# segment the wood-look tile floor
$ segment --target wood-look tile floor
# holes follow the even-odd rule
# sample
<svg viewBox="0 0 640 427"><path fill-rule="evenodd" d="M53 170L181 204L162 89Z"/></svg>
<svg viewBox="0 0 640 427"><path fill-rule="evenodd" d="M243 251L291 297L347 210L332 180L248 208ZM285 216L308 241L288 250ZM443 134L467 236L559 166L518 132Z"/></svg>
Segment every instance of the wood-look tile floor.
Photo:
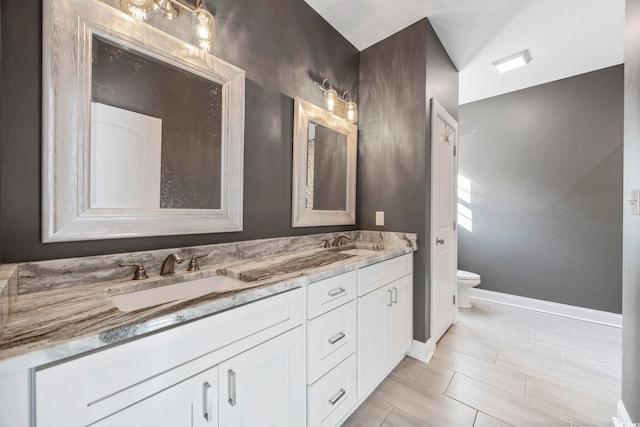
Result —
<svg viewBox="0 0 640 427"><path fill-rule="evenodd" d="M345 423L344 427L429 427L558 426L612 426L611 418L616 412L616 404L620 397L621 365L621 333L620 329L502 305L475 301L472 309L460 309L460 321L450 328L438 343L436 352L428 364L406 357Z"/></svg>

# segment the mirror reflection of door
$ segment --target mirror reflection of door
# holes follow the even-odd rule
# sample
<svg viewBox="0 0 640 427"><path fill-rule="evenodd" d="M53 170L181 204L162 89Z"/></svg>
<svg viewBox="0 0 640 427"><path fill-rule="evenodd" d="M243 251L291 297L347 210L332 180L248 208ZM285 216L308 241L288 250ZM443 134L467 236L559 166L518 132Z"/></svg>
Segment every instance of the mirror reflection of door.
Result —
<svg viewBox="0 0 640 427"><path fill-rule="evenodd" d="M346 210L347 168L348 139L346 135L310 121L309 123L308 140L307 201L307 207L316 210Z"/></svg>
<svg viewBox="0 0 640 427"><path fill-rule="evenodd" d="M91 150L90 154L91 184L91 208L160 208L160 202L162 120L157 118L98 103L92 103L91 114Z"/></svg>

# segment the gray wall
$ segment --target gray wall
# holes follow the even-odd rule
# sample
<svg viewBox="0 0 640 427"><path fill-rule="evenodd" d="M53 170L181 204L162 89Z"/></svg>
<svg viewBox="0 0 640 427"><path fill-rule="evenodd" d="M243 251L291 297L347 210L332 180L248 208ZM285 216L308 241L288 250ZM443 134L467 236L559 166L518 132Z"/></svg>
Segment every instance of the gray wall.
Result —
<svg viewBox="0 0 640 427"><path fill-rule="evenodd" d="M622 400L633 422L640 423L640 262L640 216L632 216L625 212L624 217L623 266L623 351L622 378ZM628 195L631 190L640 188L640 29L637 24L640 20L640 0L626 0L625 68L625 124L624 147L625 153L624 176L624 196Z"/></svg>
<svg viewBox="0 0 640 427"><path fill-rule="evenodd" d="M429 292L428 279L429 242L430 156L429 134L430 96L437 96L453 116L457 116L458 74L436 36L428 20L424 19L360 53L360 101L358 188L358 221L362 229L414 232L418 232L418 249L414 258L414 338L424 342L429 336ZM375 211L385 211L385 227L375 226Z"/></svg>
<svg viewBox="0 0 640 427"><path fill-rule="evenodd" d="M459 267L480 274L482 278L481 288L511 294L617 313L621 312L622 209L623 69L621 65L467 104L460 107L460 174L472 179L472 193L473 233L459 226Z"/></svg>
<svg viewBox="0 0 640 427"><path fill-rule="evenodd" d="M244 214L244 231L239 233L214 234L51 244L40 244L41 148L41 2L37 0L1 0L1 48L3 53L0 111L0 139L3 145L2 178L2 262L15 262L206 244L270 237L306 234L353 229L357 227L331 227L296 229L290 228L293 115L293 96L299 96L315 103L322 102L322 94L314 85L325 77L331 78L334 87L340 92L350 90L358 101L358 51L302 0L223 0L206 2L216 13L218 29L214 54L246 71Z"/></svg>

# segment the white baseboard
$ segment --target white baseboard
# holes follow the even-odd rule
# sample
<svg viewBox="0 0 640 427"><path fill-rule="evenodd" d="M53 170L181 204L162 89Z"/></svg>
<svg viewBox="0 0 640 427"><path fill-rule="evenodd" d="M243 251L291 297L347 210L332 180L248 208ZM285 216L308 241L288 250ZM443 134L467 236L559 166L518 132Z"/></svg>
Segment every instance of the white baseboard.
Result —
<svg viewBox="0 0 640 427"><path fill-rule="evenodd" d="M622 327L622 315L613 313L546 301L513 295L483 289L471 288L470 293L471 299L483 300L532 310L556 315L610 326L620 328Z"/></svg>
<svg viewBox="0 0 640 427"><path fill-rule="evenodd" d="M435 351L435 345L432 339L428 339L426 343L414 340L410 349L408 355L414 358L423 362L428 363L431 359Z"/></svg>
<svg viewBox="0 0 640 427"><path fill-rule="evenodd" d="M622 401L619 401L617 405L617 416L612 418L614 427L636 427L640 424L636 423L634 424L631 419Z"/></svg>

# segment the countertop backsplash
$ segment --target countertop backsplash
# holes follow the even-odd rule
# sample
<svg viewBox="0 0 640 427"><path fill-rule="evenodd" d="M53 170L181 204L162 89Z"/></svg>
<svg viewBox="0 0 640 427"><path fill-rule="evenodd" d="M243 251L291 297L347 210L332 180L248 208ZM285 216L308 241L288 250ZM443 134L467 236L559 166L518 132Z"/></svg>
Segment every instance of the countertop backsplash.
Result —
<svg viewBox="0 0 640 427"><path fill-rule="evenodd" d="M21 295L29 293L117 280L123 280L133 275L134 267L120 268L119 263L143 263L149 277L157 276L165 259L172 253L178 253L184 257L184 262L176 266L176 272L186 271L191 257L198 255L208 255L198 261L201 266L220 264L243 259L248 259L296 251L323 247L326 240L331 241L341 234L348 234L354 242L408 246L415 250L417 234L407 233L379 232L370 231L350 231L302 236L298 236L246 241L229 243L116 254L25 263L18 264L18 274L17 293Z"/></svg>

